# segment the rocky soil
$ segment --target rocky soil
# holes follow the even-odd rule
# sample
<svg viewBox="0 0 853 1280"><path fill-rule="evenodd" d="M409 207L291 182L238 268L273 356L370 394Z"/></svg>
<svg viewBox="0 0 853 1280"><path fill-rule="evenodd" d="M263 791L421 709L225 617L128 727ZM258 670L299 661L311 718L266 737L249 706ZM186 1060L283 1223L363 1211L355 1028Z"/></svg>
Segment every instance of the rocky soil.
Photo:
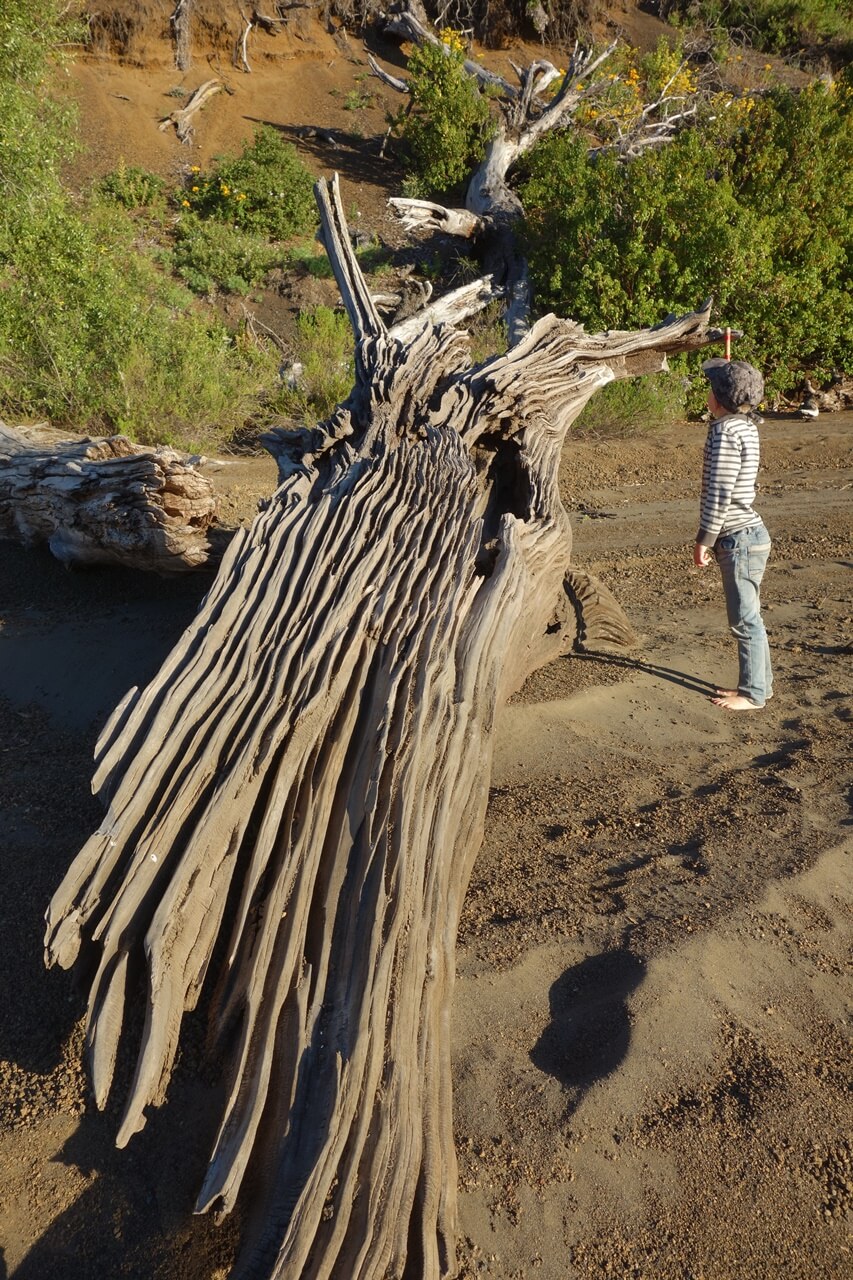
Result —
<svg viewBox="0 0 853 1280"><path fill-rule="evenodd" d="M852 1175L850 1142L851 720L853 621L850 550L853 415L835 415L811 424L772 418L765 424L761 509L775 538L764 601L777 672L777 697L760 715L723 714L707 701L714 682L731 680L736 668L715 570L694 570L690 556L702 431L698 423L636 441L569 441L563 467L563 498L574 511L577 558L613 586L644 638L637 652L575 654L538 672L506 710L500 727L487 832L467 898L460 941L453 1058L464 1277L642 1277L653 1280L835 1280L848 1272ZM0 1029L0 1227L5 1273L20 1279L224 1280L240 1226L191 1217L218 1079L200 1067L204 1027L194 1023L169 1102L123 1153L112 1148L116 1114L94 1112L80 1059L82 998L68 975L43 970L41 916L64 868L101 815L87 788L98 727L127 686L149 678L190 618L206 586L202 576L171 582L109 569L67 573L44 552L4 543L0 607L0 806L3 816L2 974L6 997ZM216 475L232 520L246 519L275 481L270 460L228 463Z"/></svg>

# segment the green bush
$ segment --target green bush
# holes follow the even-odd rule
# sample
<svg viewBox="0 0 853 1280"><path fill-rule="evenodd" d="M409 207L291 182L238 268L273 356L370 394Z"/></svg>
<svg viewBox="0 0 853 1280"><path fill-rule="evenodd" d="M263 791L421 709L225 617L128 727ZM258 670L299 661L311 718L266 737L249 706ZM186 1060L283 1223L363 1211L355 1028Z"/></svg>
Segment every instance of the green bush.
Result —
<svg viewBox="0 0 853 1280"><path fill-rule="evenodd" d="M473 364L477 364L497 355L504 354L508 348L508 333L503 305L499 302L493 302L466 323L470 338L471 359Z"/></svg>
<svg viewBox="0 0 853 1280"><path fill-rule="evenodd" d="M212 313L204 314L184 287L165 276L136 244L137 227L126 209L159 197L157 179L122 165L91 205L71 198L60 183L60 165L74 148L73 113L53 100L55 49L75 35L58 0L3 0L0 21L0 231L0 415L16 418L47 417L70 428L124 432L142 441L169 441L187 446L219 443L256 411L265 388L274 385L278 360L243 334L230 332Z"/></svg>
<svg viewBox="0 0 853 1280"><path fill-rule="evenodd" d="M237 157L222 156L217 159L209 175L202 174L200 170L192 172L181 198L181 205L202 217L228 222L241 229L272 238L284 240L297 235L308 234L319 224L313 192L313 177L299 159L294 147L284 141L276 130L268 126L260 126L255 133L254 141Z"/></svg>
<svg viewBox="0 0 853 1280"><path fill-rule="evenodd" d="M457 186L483 157L486 145L495 132L487 100L478 92L476 84L464 67L464 51L457 40L439 47L429 44L417 45L408 59L410 99L409 110L399 113L394 122L407 148L405 161L409 176L404 188L409 196L415 196L446 192Z"/></svg>
<svg viewBox="0 0 853 1280"><path fill-rule="evenodd" d="M666 312L685 312L713 294L716 323L745 330L736 353L766 369L768 392L790 390L808 372L820 378L853 363L853 89L849 72L832 90L819 83L799 93L780 89L759 99L715 102L704 125L683 132L672 144L623 165L606 155L592 156L576 137L547 139L530 157L523 196L527 212L525 234L538 304L583 321L589 329L625 328L656 323Z"/></svg>
<svg viewBox="0 0 853 1280"><path fill-rule="evenodd" d="M606 437L618 437L656 429L684 419L686 412L686 390L684 377L671 372L657 374L609 383L594 395L580 414L572 428L573 434Z"/></svg>
<svg viewBox="0 0 853 1280"><path fill-rule="evenodd" d="M172 254L172 263L176 271L194 292L204 295L221 291L244 294L261 282L280 256L267 240L224 223L204 221L193 215L186 215L175 229L175 244Z"/></svg>
<svg viewBox="0 0 853 1280"><path fill-rule="evenodd" d="M137 166L127 166L122 158L116 169L102 178L97 184L96 189L100 195L128 209L141 209L162 203L165 195L166 183L162 178Z"/></svg>
<svg viewBox="0 0 853 1280"><path fill-rule="evenodd" d="M78 33L77 24L68 18L68 6L57 0L45 0L37 5L32 0L4 0L0 9L0 192L0 257L19 216L31 200L55 189L61 163L75 150L74 111L66 104L55 101L48 93L56 78L57 65L62 61L57 51Z"/></svg>
<svg viewBox="0 0 853 1280"><path fill-rule="evenodd" d="M78 428L123 431L138 439L192 443L229 435L250 414L262 390L274 382L276 363L272 356L228 331L217 319L197 314L190 295L165 279L143 255L133 250L134 226L125 212L96 207L87 218L60 196L33 212L16 247L15 261L0 272L4 303L0 316L0 404L4 413L23 418L44 417Z"/></svg>
<svg viewBox="0 0 853 1280"><path fill-rule="evenodd" d="M292 385L284 384L270 403L270 410L288 417L313 422L329 417L337 405L346 399L354 383L354 364L352 332L346 316L325 306L319 306L300 313L297 318L294 348L294 366L302 370L292 377Z"/></svg>
<svg viewBox="0 0 853 1280"><path fill-rule="evenodd" d="M668 0L664 7L668 15L698 19L711 26L742 32L757 47L770 51L787 52L835 43L841 46L853 46L853 4L848 0Z"/></svg>

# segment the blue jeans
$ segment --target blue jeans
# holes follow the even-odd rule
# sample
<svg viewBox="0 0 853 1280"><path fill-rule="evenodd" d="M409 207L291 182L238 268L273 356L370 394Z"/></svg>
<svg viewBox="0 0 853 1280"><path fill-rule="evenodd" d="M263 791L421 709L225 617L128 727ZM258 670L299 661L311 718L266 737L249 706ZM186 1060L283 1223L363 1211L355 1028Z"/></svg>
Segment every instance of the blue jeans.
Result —
<svg viewBox="0 0 853 1280"><path fill-rule="evenodd" d="M738 693L761 707L772 694L773 679L768 641L760 610L760 586L771 549L770 535L763 523L718 538L714 550L721 572L730 629L737 642L739 666Z"/></svg>

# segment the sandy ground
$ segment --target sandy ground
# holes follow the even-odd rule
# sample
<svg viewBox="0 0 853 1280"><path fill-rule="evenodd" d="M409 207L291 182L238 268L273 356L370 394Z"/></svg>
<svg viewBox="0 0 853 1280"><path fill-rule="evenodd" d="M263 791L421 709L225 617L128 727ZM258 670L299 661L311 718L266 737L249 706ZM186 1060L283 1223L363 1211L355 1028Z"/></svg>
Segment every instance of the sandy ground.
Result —
<svg viewBox="0 0 853 1280"><path fill-rule="evenodd" d="M851 510L853 414L802 424L774 419L765 426L761 508L776 540L764 596L777 673L777 697L760 715L725 715L706 700L713 683L735 676L734 645L726 635L717 573L689 565L702 427L694 424L642 441L569 443L562 475L563 499L575 512L576 556L614 587L644 639L629 655L581 653L548 666L511 702L500 724L487 832L466 902L459 947L454 1033L455 1123L460 1166L462 1276L551 1278L613 1276L666 1280L834 1280L850 1274L851 1145L850 1068L851 802ZM202 1028L192 1024L169 1102L123 1153L111 1146L117 1116L95 1112L80 1062L82 997L68 974L43 970L41 915L64 869L101 815L87 788L96 731L125 689L150 677L191 616L206 586L201 577L172 582L116 570L64 571L46 552L0 543L0 771L3 1005L0 1035L0 1274L25 1279L223 1280L235 1248L237 1224L191 1217L215 1075L198 1074ZM232 462L216 475L231 519L245 518L275 478L271 461Z"/></svg>

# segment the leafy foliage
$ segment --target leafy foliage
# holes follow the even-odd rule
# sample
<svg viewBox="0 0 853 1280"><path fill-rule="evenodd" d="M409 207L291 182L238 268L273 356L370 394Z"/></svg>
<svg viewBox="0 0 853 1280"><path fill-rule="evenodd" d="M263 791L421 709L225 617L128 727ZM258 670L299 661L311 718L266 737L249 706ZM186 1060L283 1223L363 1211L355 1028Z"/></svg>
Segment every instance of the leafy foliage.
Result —
<svg viewBox="0 0 853 1280"><path fill-rule="evenodd" d="M853 4L848 0L665 0L662 10L669 15L701 20L712 27L717 26L744 33L757 47L770 51L783 52L835 43L853 48Z"/></svg>
<svg viewBox="0 0 853 1280"><path fill-rule="evenodd" d="M481 159L494 128L487 101L478 92L474 81L464 68L464 46L456 33L444 31L442 47L426 44L415 47L408 60L410 107L397 115L394 122L406 146L406 166L410 175L404 188L409 196L418 196L449 191L461 182Z"/></svg>
<svg viewBox="0 0 853 1280"><path fill-rule="evenodd" d="M102 208L84 217L62 197L56 197L30 218L16 247L15 261L1 277L4 305L0 318L0 403L6 413L24 417L45 416L70 425L120 430L143 440L208 440L244 421L261 389L275 376L273 358L230 333L220 322L197 314L187 293L171 284L132 245L133 225L124 212Z"/></svg>
<svg viewBox="0 0 853 1280"><path fill-rule="evenodd" d="M604 153L594 157L576 136L548 138L531 156L523 196L528 213L525 233L537 297L542 306L573 316L598 329L655 324L664 312L689 310L703 297L714 295L717 321L746 331L737 353L767 370L769 391L789 389L808 371L825 378L834 368L853 367L853 86L849 72L832 90L819 83L799 93L778 89L760 98L715 101L703 125L683 132L672 144L622 165Z"/></svg>
<svg viewBox="0 0 853 1280"><path fill-rule="evenodd" d="M585 407L573 426L572 434L578 436L618 437L652 431L684 419L686 407L685 377L669 372L612 382L598 391Z"/></svg>
<svg viewBox="0 0 853 1280"><path fill-rule="evenodd" d="M56 183L60 163L74 151L73 112L67 106L58 104L46 91L56 78L60 62L55 50L76 34L77 27L67 16L68 7L57 0L45 0L37 6L30 0L4 0L0 10L0 187L4 194L0 215L0 256L3 251L3 231L13 231L16 215Z"/></svg>
<svg viewBox="0 0 853 1280"><path fill-rule="evenodd" d="M186 215L175 229L175 247L172 254L172 262L176 271L194 292L205 295L220 291L244 294L261 281L280 256L266 239L223 223L202 220L193 215Z"/></svg>
<svg viewBox="0 0 853 1280"><path fill-rule="evenodd" d="M294 147L284 141L276 130L268 126L260 126L255 133L254 142L235 157L222 156L217 159L209 176L194 168L181 201L182 205L203 217L231 223L236 227L275 239L284 239L311 232L317 225L312 176L299 159Z"/></svg>
<svg viewBox="0 0 853 1280"><path fill-rule="evenodd" d="M680 39L671 44L662 36L654 50L641 55L638 49L620 45L610 57L598 87L582 104L576 121L585 126L602 142L609 142L638 124L648 112L648 103L661 103L655 114L655 119L666 119L681 111L686 103L698 90L696 73L688 64L683 44Z"/></svg>
<svg viewBox="0 0 853 1280"><path fill-rule="evenodd" d="M98 192L105 198L123 206L128 209L138 209L161 203L165 197L166 183L162 178L140 167L127 165L122 158L115 170L103 177L97 185Z"/></svg>
<svg viewBox="0 0 853 1280"><path fill-rule="evenodd" d="M0 209L0 412L15 417L45 417L77 429L120 430L143 440L169 440L179 443L209 442L234 430L256 407L263 388L275 380L276 358L199 310L192 296L162 273L136 243L137 228L127 210L163 199L158 178L123 165L103 183L96 199L88 204L73 200L61 185L60 165L74 147L73 115L51 99L57 63L54 48L75 34L58 0L5 0L0 13L0 176L5 196Z"/></svg>
<svg viewBox="0 0 853 1280"><path fill-rule="evenodd" d="M271 407L274 411L291 418L313 422L327 418L351 390L354 379L354 361L351 330L346 315L324 306L319 306L299 313L296 324L294 375L281 388Z"/></svg>

